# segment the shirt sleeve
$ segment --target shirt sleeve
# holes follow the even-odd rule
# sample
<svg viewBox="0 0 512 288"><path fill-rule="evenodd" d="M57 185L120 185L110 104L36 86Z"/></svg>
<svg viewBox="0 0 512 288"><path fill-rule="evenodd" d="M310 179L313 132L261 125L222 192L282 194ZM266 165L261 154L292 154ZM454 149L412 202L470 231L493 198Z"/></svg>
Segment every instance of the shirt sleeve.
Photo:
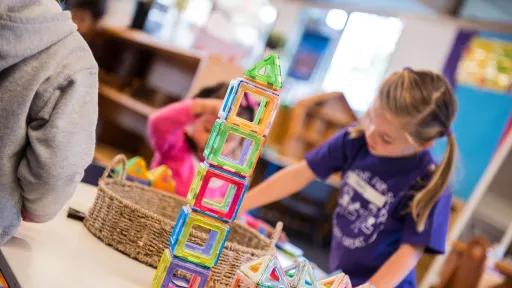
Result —
<svg viewBox="0 0 512 288"><path fill-rule="evenodd" d="M170 148L169 145L182 141L183 135L183 130L185 126L193 121L194 117L192 113L192 100L184 100L165 106L167 107L162 108L150 116L148 123L148 127L149 139L152 146L158 153Z"/></svg>
<svg viewBox="0 0 512 288"><path fill-rule="evenodd" d="M347 142L350 141L348 129L344 129L323 144L306 154L305 158L308 165L318 178L324 180L335 172L342 171L347 161Z"/></svg>
<svg viewBox="0 0 512 288"><path fill-rule="evenodd" d="M430 212L426 223L425 228L422 232L418 232L416 228L416 222L412 217L411 213L407 213L402 238L402 243L407 243L412 245L425 247L425 252L433 254L443 254L445 251L445 246L447 234L452 198L451 192L447 190L443 192L439 199Z"/></svg>

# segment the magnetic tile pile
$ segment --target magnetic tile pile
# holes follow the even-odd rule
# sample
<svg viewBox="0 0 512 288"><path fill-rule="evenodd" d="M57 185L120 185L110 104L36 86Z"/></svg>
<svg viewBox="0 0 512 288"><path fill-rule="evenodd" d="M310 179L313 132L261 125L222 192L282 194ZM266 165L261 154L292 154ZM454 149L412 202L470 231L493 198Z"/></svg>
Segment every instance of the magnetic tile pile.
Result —
<svg viewBox="0 0 512 288"><path fill-rule="evenodd" d="M230 84L217 119L213 127L204 151L205 160L200 166L196 173L188 194L188 205L182 208L170 237L170 248L164 251L151 285L152 288L190 287L198 288L206 286L211 268L217 264L230 230L230 224L235 218L248 187L248 180L254 169L278 107L279 98L276 91L282 87L280 65L277 55L271 55L244 73L244 78L233 79ZM238 156L226 155L225 144L230 142L233 137L241 140L242 147ZM209 197L208 192L210 185L218 187L221 182L226 188L223 197ZM205 242L201 244L190 242L190 234L198 231L205 232L208 236ZM253 119L246 119L239 111L250 102L255 103Z"/></svg>
<svg viewBox="0 0 512 288"><path fill-rule="evenodd" d="M138 156L131 158L127 161L126 168L127 180L133 181L148 186L161 190L168 192L174 193L176 185L175 181L173 178L171 169L166 165L161 165L153 169L149 170L147 169L147 165L144 159ZM114 175L119 174L121 170L120 166L114 169Z"/></svg>
<svg viewBox="0 0 512 288"><path fill-rule="evenodd" d="M311 265L306 259L302 259L286 268L282 268L276 256L265 256L244 265L237 272L236 276L232 284L232 288L254 288L258 287L279 288L351 288L352 286L349 278L345 273L340 273L320 281L316 281Z"/></svg>

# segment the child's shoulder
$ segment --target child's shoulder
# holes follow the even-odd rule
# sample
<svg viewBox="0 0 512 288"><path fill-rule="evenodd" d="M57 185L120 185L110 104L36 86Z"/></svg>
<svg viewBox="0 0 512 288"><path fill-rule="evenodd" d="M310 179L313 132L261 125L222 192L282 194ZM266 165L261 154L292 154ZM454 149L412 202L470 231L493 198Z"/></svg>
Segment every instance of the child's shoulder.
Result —
<svg viewBox="0 0 512 288"><path fill-rule="evenodd" d="M352 145L359 146L366 145L365 137L364 136L364 131L356 124L354 123L341 129L331 138L336 139L344 144L348 145Z"/></svg>
<svg viewBox="0 0 512 288"><path fill-rule="evenodd" d="M425 176L426 177L431 177L435 171L438 165L438 164L434 158L430 150L425 150L421 152L420 151L419 158L420 164L420 168Z"/></svg>
<svg viewBox="0 0 512 288"><path fill-rule="evenodd" d="M334 152L335 151L344 155L346 163L350 163L362 153L368 150L366 142L363 131L359 131L357 125L351 125L338 131L329 141L330 143L327 148L328 149Z"/></svg>
<svg viewBox="0 0 512 288"><path fill-rule="evenodd" d="M438 166L438 164L429 150L424 150L419 155L419 164L418 166L419 174L413 186L413 190L420 190L424 188L431 180L435 173ZM450 189L445 189L448 190Z"/></svg>
<svg viewBox="0 0 512 288"><path fill-rule="evenodd" d="M361 150L366 147L366 143L363 134L354 133L353 125L343 128L338 131L325 142L316 149L316 151L324 151L330 155L333 153L340 153L346 156L353 156L357 154Z"/></svg>

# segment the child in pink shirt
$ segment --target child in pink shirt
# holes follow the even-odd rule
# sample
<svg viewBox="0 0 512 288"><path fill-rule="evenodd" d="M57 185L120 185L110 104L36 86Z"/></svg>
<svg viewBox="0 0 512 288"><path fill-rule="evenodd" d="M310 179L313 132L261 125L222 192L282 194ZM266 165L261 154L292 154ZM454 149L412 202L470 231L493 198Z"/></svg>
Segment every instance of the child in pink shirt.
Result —
<svg viewBox="0 0 512 288"><path fill-rule="evenodd" d="M154 157L151 164L152 168L165 164L171 169L176 183L176 194L186 197L197 167L204 159L202 154L221 105L228 87L228 83L219 83L219 84L205 88L191 99L184 100L165 106L152 115L149 120L148 126L150 142L154 150ZM240 141L234 139L227 142L223 150L233 153L241 149ZM218 183L218 187L210 187L217 191L208 192L211 197L222 197L222 183ZM246 105L241 107L242 113L249 117L254 114L254 109Z"/></svg>

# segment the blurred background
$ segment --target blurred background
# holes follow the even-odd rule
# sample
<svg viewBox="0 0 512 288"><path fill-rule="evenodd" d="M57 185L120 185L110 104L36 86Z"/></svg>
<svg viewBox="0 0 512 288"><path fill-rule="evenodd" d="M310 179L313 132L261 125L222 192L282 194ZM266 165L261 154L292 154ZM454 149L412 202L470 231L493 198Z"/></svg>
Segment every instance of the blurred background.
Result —
<svg viewBox="0 0 512 288"><path fill-rule="evenodd" d="M463 275L475 275L474 285L511 287L512 266L506 259L512 257L512 179L512 136L510 132L512 105L512 0L190 0L164 0L146 1L124 0L61 0L62 7L71 11L80 31L90 46L100 67L98 143L95 158L97 165L106 164L118 153L142 157L149 162L153 155L147 140L147 119L154 111L170 103L190 98L204 87L235 78L270 52L280 54L284 86L280 93L281 105L252 182L253 186L282 168L303 158L304 154L323 142L340 129L357 120L370 105L382 80L390 73L407 67L432 70L444 74L454 87L460 107L453 129L460 146L457 168L452 185L456 200L453 205L450 229L450 254L446 257L423 257L417 279L427 288L434 281L462 281ZM326 182L315 182L297 195L252 212L256 216L272 224L281 219L285 222L285 231L293 243L322 268L326 268L331 231L330 218L336 202L338 176ZM463 257L474 247L484 247L485 254L470 261ZM444 147L442 141L433 148L434 155L442 155ZM474 266L459 268L461 261Z"/></svg>

